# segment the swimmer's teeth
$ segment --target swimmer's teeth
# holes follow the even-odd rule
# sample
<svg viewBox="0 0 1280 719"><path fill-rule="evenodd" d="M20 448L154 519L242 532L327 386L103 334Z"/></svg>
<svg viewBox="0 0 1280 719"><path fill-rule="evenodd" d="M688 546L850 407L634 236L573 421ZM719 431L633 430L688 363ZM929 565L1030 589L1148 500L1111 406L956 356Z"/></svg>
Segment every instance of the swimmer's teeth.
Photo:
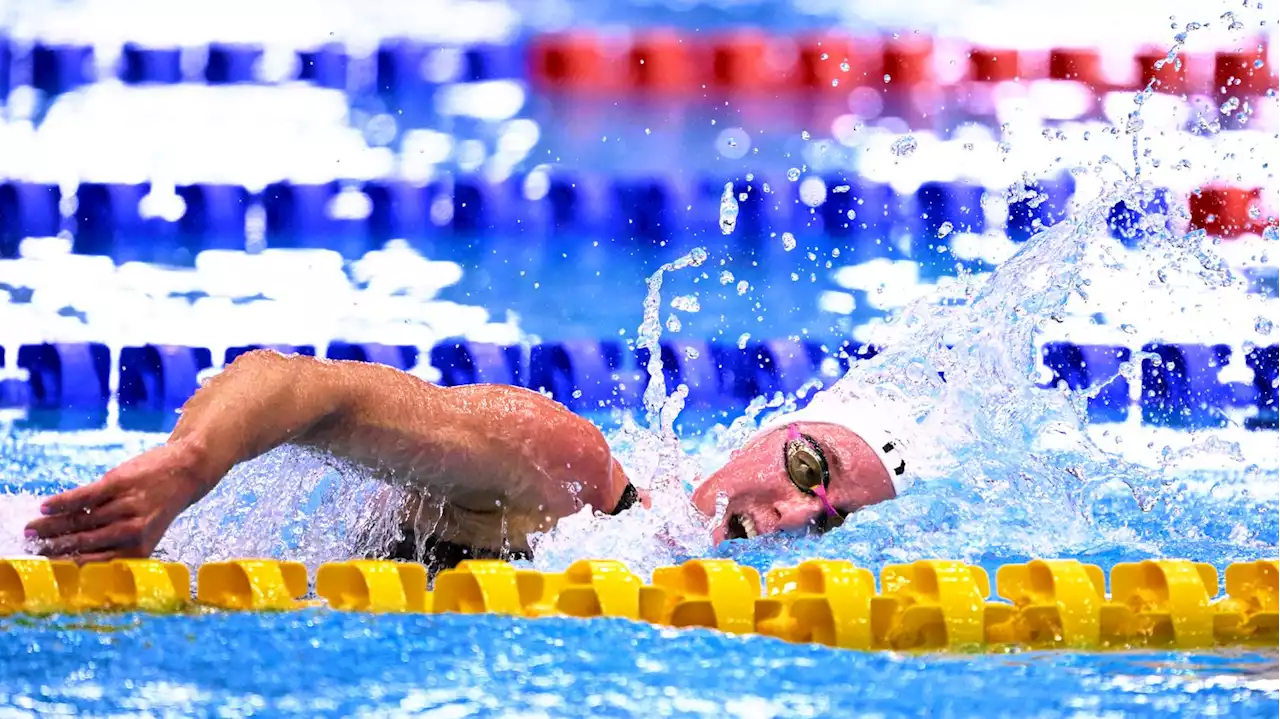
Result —
<svg viewBox="0 0 1280 719"><path fill-rule="evenodd" d="M752 539L757 538L758 534L752 518L743 514L740 518L742 525L746 533L748 539Z"/></svg>

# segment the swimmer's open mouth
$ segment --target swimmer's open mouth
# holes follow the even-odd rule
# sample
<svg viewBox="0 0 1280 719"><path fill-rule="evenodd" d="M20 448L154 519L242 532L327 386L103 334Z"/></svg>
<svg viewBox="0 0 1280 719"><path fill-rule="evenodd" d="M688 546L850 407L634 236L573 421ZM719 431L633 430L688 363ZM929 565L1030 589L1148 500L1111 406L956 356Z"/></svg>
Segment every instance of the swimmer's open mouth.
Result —
<svg viewBox="0 0 1280 719"><path fill-rule="evenodd" d="M726 527L726 538L731 540L738 539L752 539L757 537L758 533L755 524L751 517L744 514L734 514L729 517Z"/></svg>

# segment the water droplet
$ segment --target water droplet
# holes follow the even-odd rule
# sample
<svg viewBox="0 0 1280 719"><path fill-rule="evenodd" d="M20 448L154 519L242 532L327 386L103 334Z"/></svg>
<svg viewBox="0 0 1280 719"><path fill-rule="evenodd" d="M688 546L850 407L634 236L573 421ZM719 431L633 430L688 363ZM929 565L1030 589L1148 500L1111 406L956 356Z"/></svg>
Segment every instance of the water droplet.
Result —
<svg viewBox="0 0 1280 719"><path fill-rule="evenodd" d="M820 58L822 60L826 60L829 58L829 54L825 52L821 53Z"/></svg>
<svg viewBox="0 0 1280 719"><path fill-rule="evenodd" d="M847 60L840 62L840 67L841 71L846 72L850 72L850 64Z"/></svg>
<svg viewBox="0 0 1280 719"><path fill-rule="evenodd" d="M1133 335L1137 334L1137 329L1133 324L1125 323L1120 325L1120 330L1126 334Z"/></svg>
<svg viewBox="0 0 1280 719"><path fill-rule="evenodd" d="M700 311L700 305L699 298L695 295L674 296L671 302L671 307L677 310L691 313Z"/></svg>
<svg viewBox="0 0 1280 719"><path fill-rule="evenodd" d="M887 84L891 82L891 78L892 79L890 74L886 73L883 77L883 81Z"/></svg>
<svg viewBox="0 0 1280 719"><path fill-rule="evenodd" d="M954 228L951 222L947 221L942 223L937 230L937 238L943 238L947 236L952 232Z"/></svg>
<svg viewBox="0 0 1280 719"><path fill-rule="evenodd" d="M734 280L734 275L728 270L720 272L719 279L722 285L726 285L731 284Z"/></svg>
<svg viewBox="0 0 1280 719"><path fill-rule="evenodd" d="M906 157L914 153L918 147L918 143L914 136L909 135L900 138L893 143L892 147L892 151L895 156Z"/></svg>
<svg viewBox="0 0 1280 719"><path fill-rule="evenodd" d="M737 347L741 350L744 350L746 348L747 344L751 337L750 333L744 333L739 336L737 343Z"/></svg>
<svg viewBox="0 0 1280 719"><path fill-rule="evenodd" d="M582 398L581 397L583 392L579 389L575 389L572 393L572 397L576 399Z"/></svg>
<svg viewBox="0 0 1280 719"><path fill-rule="evenodd" d="M1269 335L1272 331L1274 326L1272 320L1261 316L1255 317L1255 329L1259 335Z"/></svg>
<svg viewBox="0 0 1280 719"><path fill-rule="evenodd" d="M698 247L690 251L689 256L690 264L695 267L699 266L705 262L708 256L708 254L704 248Z"/></svg>
<svg viewBox="0 0 1280 719"><path fill-rule="evenodd" d="M1262 235L1264 239L1273 242L1280 241L1280 227L1273 224L1264 228Z"/></svg>
<svg viewBox="0 0 1280 719"><path fill-rule="evenodd" d="M686 346L683 351L684 355L688 359L697 359L700 355L698 351L694 347L690 346Z"/></svg>
<svg viewBox="0 0 1280 719"><path fill-rule="evenodd" d="M666 327L669 332L679 332L682 327L681 321L679 319L676 315L673 314L669 316L666 322Z"/></svg>
<svg viewBox="0 0 1280 719"><path fill-rule="evenodd" d="M719 224L723 235L730 235L734 231L739 212L739 205L733 191L733 186L730 181L725 184L720 204Z"/></svg>
<svg viewBox="0 0 1280 719"><path fill-rule="evenodd" d="M844 193L850 191L850 186L842 184L834 187L831 191L834 194Z"/></svg>
<svg viewBox="0 0 1280 719"><path fill-rule="evenodd" d="M802 139L807 141L811 139L811 137L810 133L806 130L807 131L802 131L801 135Z"/></svg>
<svg viewBox="0 0 1280 719"><path fill-rule="evenodd" d="M644 132L645 132L646 135L651 135L652 131L651 128L645 128Z"/></svg>
<svg viewBox="0 0 1280 719"><path fill-rule="evenodd" d="M793 167L787 171L787 176L790 181L794 182L798 180L800 176L800 169Z"/></svg>
<svg viewBox="0 0 1280 719"><path fill-rule="evenodd" d="M839 79L835 78L834 77L831 81L832 88L833 87L838 87L839 85Z"/></svg>
<svg viewBox="0 0 1280 719"><path fill-rule="evenodd" d="M791 251L796 248L797 243L793 234L789 232L784 232L782 235L782 244L785 251Z"/></svg>
<svg viewBox="0 0 1280 719"><path fill-rule="evenodd" d="M736 286L736 291L739 296L745 295L749 288L749 283L745 280L743 280L738 282Z"/></svg>

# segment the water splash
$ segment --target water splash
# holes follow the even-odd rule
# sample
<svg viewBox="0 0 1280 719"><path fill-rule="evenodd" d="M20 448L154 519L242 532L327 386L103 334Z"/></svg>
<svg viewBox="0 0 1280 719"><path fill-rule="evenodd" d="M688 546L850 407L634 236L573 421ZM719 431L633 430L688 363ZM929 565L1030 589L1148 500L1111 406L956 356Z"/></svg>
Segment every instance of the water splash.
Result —
<svg viewBox="0 0 1280 719"><path fill-rule="evenodd" d="M178 517L156 550L157 557L190 565L238 557L288 558L316 569L321 563L380 555L401 538L398 507L405 507L407 493L374 479L370 472L334 460L326 454L295 447L282 447L234 468L200 504ZM433 505L425 501L419 514L428 514Z"/></svg>
<svg viewBox="0 0 1280 719"><path fill-rule="evenodd" d="M719 219L719 224L723 235L731 235L736 227L739 210L738 200L735 196L732 182L726 182L720 202Z"/></svg>
<svg viewBox="0 0 1280 719"><path fill-rule="evenodd" d="M1120 199L1151 192L1130 176L1122 175L1085 204L1074 207L1069 220L1035 236L984 281L970 277L966 304L940 303L937 295L922 297L888 322L876 326L866 342L886 348L873 358L855 361L846 375L814 399L856 413L872 413L901 438L920 482L906 497L855 513L845 525L826 537L777 537L710 548L695 536L706 520L688 516L688 491L755 432L760 416L796 407L795 398L757 398L740 418L684 445L685 458L671 455L671 449L632 425L610 439L626 468L638 467L655 494L655 508L627 516L564 524L539 538L538 568L556 570L605 546L625 547L619 557L638 570L709 553L767 566L810 556L852 559L869 566L933 555L971 559L994 553L1010 556L1079 554L1117 545L1129 552L1162 553L1171 536L1208 536L1200 525L1213 525L1214 541L1230 539L1234 553L1273 551L1273 503L1242 519L1227 520L1249 496L1241 490L1232 495L1232 506L1207 502L1190 509L1182 461L1211 454L1219 466L1243 465L1252 461L1238 444L1208 436L1182 449L1162 451L1153 464L1136 464L1100 447L1088 431L1087 401L1102 388L1045 390L1040 384L1038 348L1045 334L1072 313L1112 303L1111 309L1131 309L1100 289L1109 283L1145 278L1156 285L1143 297L1156 307L1187 307L1186 287L1193 285L1219 299L1246 291L1200 234L1153 233L1143 251L1128 254L1106 236L1107 213ZM1138 384L1144 353L1138 351L1120 374ZM1274 483L1274 469L1261 469L1255 460L1243 474ZM665 413L661 431L669 432L670 416ZM1139 319L1139 331L1158 331Z"/></svg>

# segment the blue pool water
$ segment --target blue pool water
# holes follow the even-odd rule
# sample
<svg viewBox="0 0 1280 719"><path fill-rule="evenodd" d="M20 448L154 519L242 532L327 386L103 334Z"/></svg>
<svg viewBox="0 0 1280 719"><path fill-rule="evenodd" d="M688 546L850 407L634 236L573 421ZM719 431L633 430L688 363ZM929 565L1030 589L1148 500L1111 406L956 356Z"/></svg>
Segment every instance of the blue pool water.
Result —
<svg viewBox="0 0 1280 719"><path fill-rule="evenodd" d="M7 619L0 654L6 670L0 706L43 715L330 716L542 717L711 716L1157 717L1274 715L1278 703L1275 653L1145 653L1098 655L1065 653L982 656L865 654L701 631L671 631L623 621L519 620L495 617L397 616L366 617L320 612L180 617L116 616L91 620L60 620L25 626Z"/></svg>

